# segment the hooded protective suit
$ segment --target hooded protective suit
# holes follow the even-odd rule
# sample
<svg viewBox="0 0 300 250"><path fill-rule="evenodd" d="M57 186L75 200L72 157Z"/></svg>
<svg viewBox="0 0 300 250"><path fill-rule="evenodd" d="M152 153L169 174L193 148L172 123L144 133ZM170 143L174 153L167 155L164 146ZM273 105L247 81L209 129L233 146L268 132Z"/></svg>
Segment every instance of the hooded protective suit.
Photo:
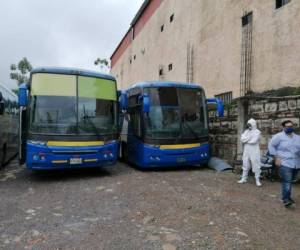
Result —
<svg viewBox="0 0 300 250"><path fill-rule="evenodd" d="M261 173L260 154L260 149L259 145L261 133L257 128L257 125L255 119L251 119L246 123L251 125L251 129L248 128L241 136L241 142L242 142L244 146L243 159L243 175L242 180L246 181L248 176L248 172L252 166L252 170L255 174L256 179L259 183L259 178Z"/></svg>

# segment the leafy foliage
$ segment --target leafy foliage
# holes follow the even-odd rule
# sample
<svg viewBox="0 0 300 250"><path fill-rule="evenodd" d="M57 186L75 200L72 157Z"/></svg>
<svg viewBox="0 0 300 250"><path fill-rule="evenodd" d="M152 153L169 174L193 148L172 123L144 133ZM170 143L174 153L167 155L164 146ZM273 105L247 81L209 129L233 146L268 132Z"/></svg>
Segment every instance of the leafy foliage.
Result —
<svg viewBox="0 0 300 250"><path fill-rule="evenodd" d="M13 92L17 95L18 95L19 91L18 89L12 89Z"/></svg>
<svg viewBox="0 0 300 250"><path fill-rule="evenodd" d="M95 65L99 65L101 70L109 71L110 69L110 64L108 60L104 58L104 59L97 58L94 63Z"/></svg>
<svg viewBox="0 0 300 250"><path fill-rule="evenodd" d="M268 96L276 97L291 96L300 95L300 87L284 87L279 89L273 90L269 90L262 93L263 95Z"/></svg>
<svg viewBox="0 0 300 250"><path fill-rule="evenodd" d="M17 65L15 64L11 64L10 69L11 70L10 77L12 80L16 80L20 86L21 83L28 83L29 81L29 74L32 69L32 66L25 56Z"/></svg>

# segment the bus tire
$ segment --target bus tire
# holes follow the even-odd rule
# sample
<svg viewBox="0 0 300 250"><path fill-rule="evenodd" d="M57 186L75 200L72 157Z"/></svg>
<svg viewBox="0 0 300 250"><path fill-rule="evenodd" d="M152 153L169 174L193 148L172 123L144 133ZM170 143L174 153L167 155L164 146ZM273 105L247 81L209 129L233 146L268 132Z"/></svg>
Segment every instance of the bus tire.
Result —
<svg viewBox="0 0 300 250"><path fill-rule="evenodd" d="M128 157L127 146L125 142L122 142L121 151L121 161L125 163L128 161Z"/></svg>
<svg viewBox="0 0 300 250"><path fill-rule="evenodd" d="M21 156L19 155L18 159L19 165L23 165L25 162L25 158L23 152L21 152Z"/></svg>
<svg viewBox="0 0 300 250"><path fill-rule="evenodd" d="M6 144L4 144L3 148L2 152L3 150L2 154L2 158L0 162L0 167L3 168L5 164L6 160L6 155L7 153L6 148Z"/></svg>

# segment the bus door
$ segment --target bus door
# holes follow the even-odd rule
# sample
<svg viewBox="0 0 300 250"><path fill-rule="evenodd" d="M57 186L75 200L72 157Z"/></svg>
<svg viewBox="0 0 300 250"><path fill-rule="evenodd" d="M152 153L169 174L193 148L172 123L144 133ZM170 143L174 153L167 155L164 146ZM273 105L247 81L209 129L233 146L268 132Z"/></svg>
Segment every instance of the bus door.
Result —
<svg viewBox="0 0 300 250"><path fill-rule="evenodd" d="M26 145L27 125L27 114L28 94L28 89L26 84L21 84L19 88L19 94L18 98L19 106L19 141L18 139L19 145L19 162L20 164L24 164L26 160Z"/></svg>
<svg viewBox="0 0 300 250"><path fill-rule="evenodd" d="M142 125L141 104L140 93L136 93L130 96L129 95L128 104L128 108L129 120L128 125L127 146L127 150L128 160L134 162L136 157L138 157L139 152L138 151L138 147L139 145L142 141Z"/></svg>

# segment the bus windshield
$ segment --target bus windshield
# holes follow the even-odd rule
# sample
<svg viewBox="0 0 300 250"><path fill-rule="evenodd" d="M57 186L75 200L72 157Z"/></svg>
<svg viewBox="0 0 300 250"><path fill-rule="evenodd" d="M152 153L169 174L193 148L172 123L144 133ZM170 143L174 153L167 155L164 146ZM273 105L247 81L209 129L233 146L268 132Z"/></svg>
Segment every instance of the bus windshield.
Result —
<svg viewBox="0 0 300 250"><path fill-rule="evenodd" d="M33 75L32 79L31 90L30 115L30 132L44 134L73 135L104 135L117 133L117 108L116 85L114 81L98 78L71 75L53 74L39 73Z"/></svg>
<svg viewBox="0 0 300 250"><path fill-rule="evenodd" d="M198 139L201 137L208 135L207 118L205 107L205 100L203 91L201 89L187 88L163 87L158 88L148 88L144 90L150 96L150 112L145 115L145 137L151 139Z"/></svg>

